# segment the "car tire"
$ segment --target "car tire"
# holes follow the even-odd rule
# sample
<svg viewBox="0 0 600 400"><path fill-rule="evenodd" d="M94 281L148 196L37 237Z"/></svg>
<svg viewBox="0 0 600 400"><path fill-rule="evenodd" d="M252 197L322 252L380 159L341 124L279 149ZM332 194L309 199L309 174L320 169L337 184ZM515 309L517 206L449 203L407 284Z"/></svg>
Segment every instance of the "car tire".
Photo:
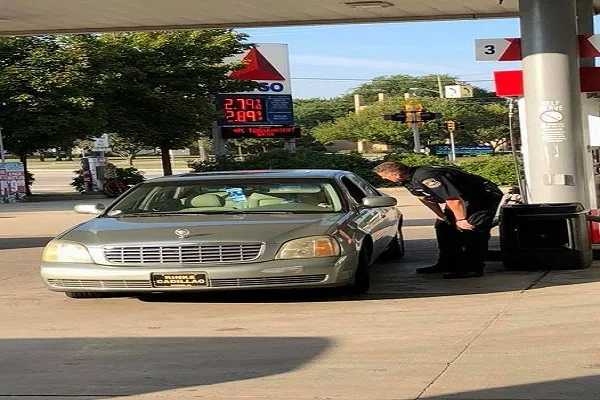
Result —
<svg viewBox="0 0 600 400"><path fill-rule="evenodd" d="M359 258L358 263L353 282L347 289L348 294L355 295L359 295L367 293L370 289L371 283L371 275L369 259L370 258L367 251L363 249L359 254Z"/></svg>
<svg viewBox="0 0 600 400"><path fill-rule="evenodd" d="M70 298L80 299L101 298L106 297L106 293L90 292L65 292L65 295Z"/></svg>
<svg viewBox="0 0 600 400"><path fill-rule="evenodd" d="M388 261L396 261L400 260L404 257L405 253L405 246L404 239L402 231L402 222L400 222L398 228L396 235L392 240L387 249L383 252L381 256L381 260Z"/></svg>

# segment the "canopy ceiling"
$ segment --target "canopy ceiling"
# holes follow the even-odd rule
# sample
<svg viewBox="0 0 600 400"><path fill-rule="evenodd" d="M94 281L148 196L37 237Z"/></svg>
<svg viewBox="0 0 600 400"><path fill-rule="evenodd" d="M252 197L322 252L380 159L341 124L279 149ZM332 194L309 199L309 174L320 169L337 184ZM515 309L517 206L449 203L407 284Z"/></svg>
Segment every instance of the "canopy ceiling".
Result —
<svg viewBox="0 0 600 400"><path fill-rule="evenodd" d="M373 3L347 0L125 0L0 0L0 35L20 34L98 32L132 30L146 30L225 27L253 27L328 24L440 20L518 17L518 0L504 0L501 5L498 0L390 0ZM600 0L594 0L596 8L600 10Z"/></svg>

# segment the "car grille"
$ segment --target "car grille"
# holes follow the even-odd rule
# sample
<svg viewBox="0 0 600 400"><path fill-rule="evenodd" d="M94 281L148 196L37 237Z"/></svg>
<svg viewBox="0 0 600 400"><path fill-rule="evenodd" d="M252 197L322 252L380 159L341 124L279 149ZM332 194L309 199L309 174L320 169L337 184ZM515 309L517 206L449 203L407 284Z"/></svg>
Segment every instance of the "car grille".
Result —
<svg viewBox="0 0 600 400"><path fill-rule="evenodd" d="M317 275L307 275L291 276L252 278L210 279L210 287L235 287L258 286L288 285L297 284L306 284L323 282L328 277L324 273ZM92 280L70 279L48 279L48 283L52 286L58 288L69 288L69 289L82 288L128 289L149 289L154 288L149 280Z"/></svg>
<svg viewBox="0 0 600 400"><path fill-rule="evenodd" d="M233 244L191 244L152 246L113 246L104 248L104 256L108 262L116 264L191 264L214 263L241 262L247 262L256 260L260 255L263 247L263 243L237 243Z"/></svg>
<svg viewBox="0 0 600 400"><path fill-rule="evenodd" d="M48 282L51 286L59 288L96 288L119 289L132 289L153 288L149 280L90 280L68 279L48 279Z"/></svg>
<svg viewBox="0 0 600 400"><path fill-rule="evenodd" d="M318 283L324 281L328 276L324 274L317 275L307 275L291 276L273 277L251 278L214 279L210 279L210 287L233 287L256 286L262 286L292 284L299 284Z"/></svg>

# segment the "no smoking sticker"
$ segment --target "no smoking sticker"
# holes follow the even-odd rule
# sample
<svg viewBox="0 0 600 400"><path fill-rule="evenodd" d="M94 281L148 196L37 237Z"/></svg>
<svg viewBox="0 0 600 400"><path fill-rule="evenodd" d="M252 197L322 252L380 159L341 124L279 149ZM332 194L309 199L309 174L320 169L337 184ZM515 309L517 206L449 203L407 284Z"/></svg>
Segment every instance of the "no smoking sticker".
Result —
<svg viewBox="0 0 600 400"><path fill-rule="evenodd" d="M562 121L563 117L564 117L562 113L557 111L546 111L541 113L540 118L543 122L550 123L554 123Z"/></svg>

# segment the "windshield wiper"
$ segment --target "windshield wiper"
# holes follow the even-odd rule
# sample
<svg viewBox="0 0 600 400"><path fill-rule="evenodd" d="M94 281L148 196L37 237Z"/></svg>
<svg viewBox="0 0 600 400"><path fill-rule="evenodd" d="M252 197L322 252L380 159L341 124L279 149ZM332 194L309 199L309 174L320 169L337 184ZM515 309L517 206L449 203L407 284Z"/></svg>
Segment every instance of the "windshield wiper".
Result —
<svg viewBox="0 0 600 400"><path fill-rule="evenodd" d="M215 212L205 211L207 212L145 212L125 214L120 214L109 216L115 218L127 218L148 217L165 217L174 216L197 215L207 215L222 214L224 213L219 211Z"/></svg>
<svg viewBox="0 0 600 400"><path fill-rule="evenodd" d="M232 210L224 212L224 214L290 214L293 212L289 211L281 211L269 210L271 211L265 210L256 210L252 211L252 210L248 211L240 210Z"/></svg>
<svg viewBox="0 0 600 400"><path fill-rule="evenodd" d="M173 215L169 213L153 212L141 212L141 213L119 214L112 215L108 214L106 215L107 217L118 218L127 218L148 217L163 217L171 215Z"/></svg>

